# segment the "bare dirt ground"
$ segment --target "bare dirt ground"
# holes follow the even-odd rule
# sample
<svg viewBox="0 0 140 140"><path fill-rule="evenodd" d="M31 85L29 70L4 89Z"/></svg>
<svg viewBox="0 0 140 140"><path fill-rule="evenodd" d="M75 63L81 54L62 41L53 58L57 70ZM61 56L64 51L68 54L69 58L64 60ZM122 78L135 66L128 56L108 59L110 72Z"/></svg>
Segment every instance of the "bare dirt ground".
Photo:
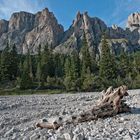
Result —
<svg viewBox="0 0 140 140"><path fill-rule="evenodd" d="M130 97L126 97L127 103L131 106L132 113L128 113L120 114L115 117L97 120L96 122L94 121L82 123L75 126L71 124L61 127L57 130L49 130L45 129L35 128L35 123L39 121L39 120L43 118L47 118L59 116L66 117L75 114L77 114L85 110L89 109L93 106L99 97L100 93L95 92L91 93L62 94L56 95L39 95L5 96L0 96L0 140L37 140L35 139L42 140L112 140L140 140L140 90L129 90Z"/></svg>

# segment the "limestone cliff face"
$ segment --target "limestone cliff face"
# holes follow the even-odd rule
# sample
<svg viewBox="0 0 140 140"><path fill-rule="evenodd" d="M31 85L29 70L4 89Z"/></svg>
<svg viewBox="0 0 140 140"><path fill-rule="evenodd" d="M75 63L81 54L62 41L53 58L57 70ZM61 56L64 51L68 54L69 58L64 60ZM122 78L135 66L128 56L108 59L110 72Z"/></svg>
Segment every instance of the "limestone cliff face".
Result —
<svg viewBox="0 0 140 140"><path fill-rule="evenodd" d="M47 8L35 14L25 12L13 13L9 21L4 20L0 20L0 50L4 49L8 41L11 44L16 44L19 53L26 53L29 48L32 53L36 53L38 48L39 44L44 45L47 43L54 49L54 52L63 53L70 53L74 50L80 51L80 48L84 34L85 34L89 47L90 51L94 50L98 54L100 53L101 39L102 33L105 31L108 37L108 41L111 47L111 51L115 54L119 54L122 48L123 49L128 52L132 52L135 51L140 50L140 13L133 13L128 17L127 28L123 29L116 25L112 25L112 27L108 27L102 20L96 17L90 17L87 12L83 13L78 12L75 19L72 24L68 30L64 32L63 25L58 24L57 20L52 12L50 12Z"/></svg>
<svg viewBox="0 0 140 140"><path fill-rule="evenodd" d="M64 31L62 26L58 24L56 19L53 14L54 13L49 12L49 10L48 9L44 9L44 10L35 14L33 14L25 12L13 13L9 21L0 21L0 47L1 45L0 49L3 49L6 45L7 41L8 42L11 44L16 44L17 48L19 53L26 53L28 48L34 53L37 48L38 45L40 44L44 44L48 43L52 45L52 47L57 46L62 36Z"/></svg>
<svg viewBox="0 0 140 140"><path fill-rule="evenodd" d="M53 47L57 46L59 43L62 37L64 30L63 31L63 26L58 24L56 19L53 14L54 13L49 12L48 9L44 9L42 12L38 12L35 16L34 27L31 31L26 34L25 39L23 46L23 52L26 52L27 50L27 48L29 48L34 52L38 51L37 50L37 46L38 47L40 43L41 44L45 45L47 43Z"/></svg>

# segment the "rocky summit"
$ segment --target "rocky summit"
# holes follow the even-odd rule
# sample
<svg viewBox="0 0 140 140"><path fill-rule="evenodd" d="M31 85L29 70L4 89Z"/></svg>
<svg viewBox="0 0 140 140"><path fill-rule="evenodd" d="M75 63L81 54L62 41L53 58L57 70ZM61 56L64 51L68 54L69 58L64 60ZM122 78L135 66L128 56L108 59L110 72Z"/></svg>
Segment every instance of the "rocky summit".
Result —
<svg viewBox="0 0 140 140"><path fill-rule="evenodd" d="M140 49L140 13L136 12L131 14L128 18L126 29L121 28L114 24L112 27L108 27L105 22L100 19L96 17L90 17L87 12L82 13L78 12L75 19L69 29L65 31L64 30L63 26L58 23L56 18L52 12L50 12L47 8L35 14L28 13L22 11L18 13L13 13L9 21L4 20L0 20L0 50L4 49L7 43L11 44L15 44L19 53L26 53L29 48L32 53L36 53L38 48L39 44L44 45L47 43L50 45L54 52L68 54L66 53L70 53L75 49L79 51L84 33L87 39L90 51L95 50L97 55L100 53L100 45L102 33L105 31L108 37L108 42L110 45L114 54L119 54L122 49L128 52L134 52Z"/></svg>

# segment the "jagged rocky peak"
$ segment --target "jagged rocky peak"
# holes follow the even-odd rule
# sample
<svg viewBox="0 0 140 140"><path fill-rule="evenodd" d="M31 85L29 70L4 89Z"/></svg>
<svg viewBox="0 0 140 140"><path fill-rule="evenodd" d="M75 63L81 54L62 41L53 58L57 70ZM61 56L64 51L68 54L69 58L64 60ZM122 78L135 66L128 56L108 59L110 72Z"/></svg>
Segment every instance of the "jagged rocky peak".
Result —
<svg viewBox="0 0 140 140"><path fill-rule="evenodd" d="M136 12L131 14L130 14L128 18L127 25L128 28L132 31L138 28L140 28L140 13Z"/></svg>
<svg viewBox="0 0 140 140"><path fill-rule="evenodd" d="M83 18L85 29L89 29L91 25L90 21L90 17L88 16L88 12L84 12L83 14Z"/></svg>
<svg viewBox="0 0 140 140"><path fill-rule="evenodd" d="M82 19L82 15L79 10L76 15L76 17L74 21L73 22L73 26L72 24L73 27L78 25L79 21Z"/></svg>
<svg viewBox="0 0 140 140"><path fill-rule="evenodd" d="M57 20L52 12L50 12L46 7L44 10L39 12L35 14L35 21L33 30L32 30L26 34L25 39L23 46L23 53L25 53L27 52L27 48L29 48L34 52L36 52L39 45L40 44L45 45L47 43L53 47L57 46L59 42L62 38L62 36L64 32L63 26L59 24L58 24Z"/></svg>
<svg viewBox="0 0 140 140"><path fill-rule="evenodd" d="M106 29L107 27L105 23L100 19L96 17L91 17L89 16L87 11L81 14L80 12L78 12L74 21L71 27L74 27L74 29L78 29L77 28L81 30L91 30L89 31L94 30L91 28L95 28L95 31L97 28L97 31L102 30L102 31Z"/></svg>
<svg viewBox="0 0 140 140"><path fill-rule="evenodd" d="M88 15L88 12L84 12L82 15L80 12L79 10L76 16L76 19L74 21L72 26L74 27L79 26L77 27L81 26L81 28L86 29L88 29L90 24L90 22L89 24L90 19Z"/></svg>
<svg viewBox="0 0 140 140"><path fill-rule="evenodd" d="M55 52L58 51L61 53L68 53L72 51L74 49L80 50L80 47L82 43L82 41L84 34L85 34L88 44L90 47L91 48L95 47L94 43L99 44L101 37L102 34L107 28L106 24L100 19L96 17L90 17L87 12L82 13L78 12L75 19L73 23L70 27L65 33L63 37L63 39L60 44L60 45L55 48ZM68 47L63 47L66 46Z"/></svg>
<svg viewBox="0 0 140 140"><path fill-rule="evenodd" d="M8 26L9 22L7 21L2 19L1 21L0 19L0 36L4 33L8 31Z"/></svg>
<svg viewBox="0 0 140 140"><path fill-rule="evenodd" d="M118 25L114 24L112 25L112 29L117 30L118 29Z"/></svg>
<svg viewBox="0 0 140 140"><path fill-rule="evenodd" d="M31 30L32 27L33 29L34 23L34 21L35 15L27 12L21 11L22 12L13 13L9 21L9 31L16 30L21 30L19 31L24 30L28 30L26 31Z"/></svg>
<svg viewBox="0 0 140 140"><path fill-rule="evenodd" d="M46 24L50 23L50 20L53 20L54 22L58 22L57 21L53 13L48 10L48 8L46 8L41 11L36 13L35 18L35 25L40 25L40 26L45 24L48 23Z"/></svg>
<svg viewBox="0 0 140 140"><path fill-rule="evenodd" d="M78 11L76 17L77 22L79 19L80 21L81 16L82 16L80 12L81 11Z"/></svg>

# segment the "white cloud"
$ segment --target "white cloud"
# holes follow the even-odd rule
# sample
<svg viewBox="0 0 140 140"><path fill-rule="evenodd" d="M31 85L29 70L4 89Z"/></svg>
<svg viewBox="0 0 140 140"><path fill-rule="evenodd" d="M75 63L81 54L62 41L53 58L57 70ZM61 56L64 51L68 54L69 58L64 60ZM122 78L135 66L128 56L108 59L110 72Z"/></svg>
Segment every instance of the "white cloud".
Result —
<svg viewBox="0 0 140 140"><path fill-rule="evenodd" d="M14 12L25 11L33 13L38 12L36 11L40 10L46 6L44 5L43 4L44 0L0 0L0 19L9 19L12 13Z"/></svg>

